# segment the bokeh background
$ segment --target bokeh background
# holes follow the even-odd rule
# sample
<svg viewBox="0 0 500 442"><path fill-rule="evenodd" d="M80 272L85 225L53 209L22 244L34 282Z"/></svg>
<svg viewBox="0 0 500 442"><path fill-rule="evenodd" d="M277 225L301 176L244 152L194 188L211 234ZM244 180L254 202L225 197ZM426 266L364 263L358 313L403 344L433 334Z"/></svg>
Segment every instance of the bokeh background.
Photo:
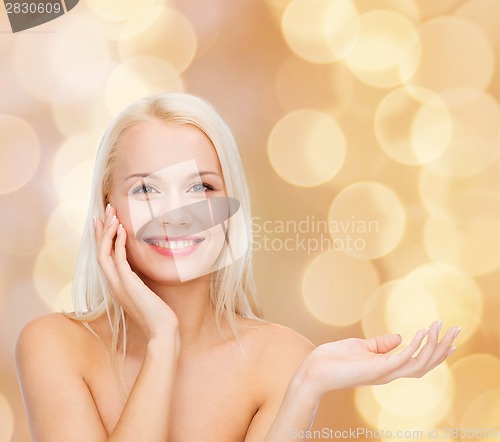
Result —
<svg viewBox="0 0 500 442"><path fill-rule="evenodd" d="M256 279L266 318L296 329L317 344L339 339L397 332L407 340L419 329L440 318L445 326L462 325L457 351L445 363L421 379L328 393L322 402L313 428L392 430L424 429L424 437L408 437L404 440L433 440L426 430L449 428L500 428L499 245L499 75L499 4L497 0L119 0L82 0L71 12L46 25L12 35L3 3L0 7L0 269L0 441L29 441L29 434L13 361L16 338L22 326L35 316L70 308L70 282L84 216L94 154L100 135L114 114L135 98L161 91L185 91L202 96L214 104L232 128L238 140L251 189L254 219ZM452 435L448 440L472 440Z"/></svg>

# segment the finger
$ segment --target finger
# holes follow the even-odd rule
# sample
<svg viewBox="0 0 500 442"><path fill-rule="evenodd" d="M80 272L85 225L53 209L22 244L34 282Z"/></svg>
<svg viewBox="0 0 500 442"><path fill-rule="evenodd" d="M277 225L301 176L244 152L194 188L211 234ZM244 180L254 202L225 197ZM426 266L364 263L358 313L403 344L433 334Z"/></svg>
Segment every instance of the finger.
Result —
<svg viewBox="0 0 500 442"><path fill-rule="evenodd" d="M125 271L130 271L130 267L127 260L126 253L126 240L127 236L125 228L120 223L117 230L117 236L115 242L115 251L114 260L118 271L123 278Z"/></svg>
<svg viewBox="0 0 500 442"><path fill-rule="evenodd" d="M117 214L116 215L116 210L112 206L108 204L108 206L106 209L106 214L104 220L104 229L107 229L109 226L113 224Z"/></svg>
<svg viewBox="0 0 500 442"><path fill-rule="evenodd" d="M429 363L433 368L443 362L454 350L450 352L452 348L453 341L457 338L461 331L461 327L450 327L446 332L441 341L438 345L436 349L435 353Z"/></svg>
<svg viewBox="0 0 500 442"><path fill-rule="evenodd" d="M432 359L435 352L438 344L438 340L441 327L441 321L437 321L431 324L426 343L415 358L417 363L415 367L418 369L424 369L427 363Z"/></svg>
<svg viewBox="0 0 500 442"><path fill-rule="evenodd" d="M382 354L387 353L395 348L401 344L402 340L401 336L398 334L387 334L385 335L378 336L369 340L370 342L369 346L373 345L375 353L380 353Z"/></svg>
<svg viewBox="0 0 500 442"><path fill-rule="evenodd" d="M389 382L395 379L403 377L421 377L441 363L451 354L455 351L456 347L451 347L452 342L461 331L461 327L453 327L446 332L442 340L435 349L431 360L428 360L426 364L423 365L417 361L417 357L411 359L405 364L398 369L391 372L387 379L384 381Z"/></svg>
<svg viewBox="0 0 500 442"><path fill-rule="evenodd" d="M119 224L113 209L109 206L107 209L107 214L103 225L99 220L96 225L96 229L98 232L99 241L97 245L98 247L98 251L97 255L98 261L111 287L110 287L112 291L116 291L119 285L119 280L113 258L114 250L114 238Z"/></svg>
<svg viewBox="0 0 500 442"><path fill-rule="evenodd" d="M430 329L425 329L417 332L408 346L407 346L398 353L390 355L385 355L385 363L380 365L380 373L375 373L375 377L379 380L376 382L385 383L406 375L410 371L409 367L411 367L413 361L412 356L419 348L424 338L428 333ZM395 338L392 338L392 343L397 342ZM385 336L391 336L389 335L385 335L380 337L385 339ZM393 335L400 339L401 339L399 335Z"/></svg>
<svg viewBox="0 0 500 442"><path fill-rule="evenodd" d="M112 215L108 221L108 218L105 222L103 232L101 239L101 248L104 253L111 256L114 250L114 241L119 224L118 220L116 215Z"/></svg>
<svg viewBox="0 0 500 442"><path fill-rule="evenodd" d="M420 346L425 336L427 336L429 329L425 329L417 332L412 340L408 346L398 353L390 356L389 360L394 362L397 366L394 368L401 366L410 361L410 360Z"/></svg>
<svg viewBox="0 0 500 442"><path fill-rule="evenodd" d="M408 346L398 353L387 356L386 375L381 380L382 383L386 383L398 378L405 377L410 377L414 370L415 359L412 357L422 344L423 340L428 333L430 329L428 328L417 332Z"/></svg>

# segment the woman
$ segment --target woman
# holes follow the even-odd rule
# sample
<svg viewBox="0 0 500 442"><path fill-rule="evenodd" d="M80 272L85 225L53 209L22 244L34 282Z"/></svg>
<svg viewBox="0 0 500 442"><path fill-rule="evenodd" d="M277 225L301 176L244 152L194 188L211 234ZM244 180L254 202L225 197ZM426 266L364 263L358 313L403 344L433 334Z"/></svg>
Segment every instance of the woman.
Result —
<svg viewBox="0 0 500 442"><path fill-rule="evenodd" d="M420 377L440 363L454 350L451 343L461 330L452 326L439 341L440 322L418 332L408 347L398 353L386 354L401 343L400 335L386 335L367 340L351 339L315 346L291 329L261 321L254 295L250 250L251 239L247 190L235 141L225 123L207 103L190 95L165 94L138 100L115 118L102 139L96 162L89 214L73 283L76 314L51 314L32 321L23 329L17 344L16 361L32 435L35 441L236 441L275 442L288 440L310 428L321 397L326 391L360 385L385 383L400 377ZM426 335L426 344L416 353Z"/></svg>

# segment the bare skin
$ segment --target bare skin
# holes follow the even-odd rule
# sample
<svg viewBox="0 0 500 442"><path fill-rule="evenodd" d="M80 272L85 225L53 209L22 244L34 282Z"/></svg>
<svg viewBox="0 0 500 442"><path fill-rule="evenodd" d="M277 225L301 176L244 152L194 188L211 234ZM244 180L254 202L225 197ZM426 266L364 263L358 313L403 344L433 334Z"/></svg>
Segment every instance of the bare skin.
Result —
<svg viewBox="0 0 500 442"><path fill-rule="evenodd" d="M243 330L241 341L245 349L244 355L234 341L216 340L205 349L181 347L170 407L171 411L168 441L243 441L258 409L268 410L269 414L261 415L254 432L267 431L277 413L288 384L304 358L313 348L312 344L293 330L274 324L264 324L245 319L240 319ZM105 441L112 434L123 411L125 403L113 373L109 352L110 338L106 316L90 324L104 339L100 340L82 326L57 313L33 320L25 329L21 352L32 360L25 362L23 355L17 356L31 427L36 440L61 440L73 433L72 440ZM128 398L144 362L144 339L131 337L123 378L125 391ZM48 366L57 364L57 372L40 373L39 366L33 358ZM263 440L264 434L250 440ZM46 350L38 354L41 345Z"/></svg>
<svg viewBox="0 0 500 442"><path fill-rule="evenodd" d="M289 429L308 430L322 395L327 391L355 386L386 383L400 377L420 377L444 361L453 350L452 343L460 330L453 326L439 339L440 326L437 322L416 334L411 344L398 353L387 354L401 343L399 335L386 335L371 339L351 339L325 344L316 348L304 338L286 327L238 318L243 352L233 339L224 340L215 328L208 295L209 275L180 283L175 277L176 266L135 237L129 207L131 183L126 178L131 174L150 172L196 158L199 170L211 170L212 196L226 196L217 156L208 138L195 126L166 124L152 120L131 128L122 142L113 177L113 187L106 216L95 221L98 261L108 282L111 295L125 310L128 321L128 356L123 374L126 397L122 397L112 371L109 353L110 333L105 316L91 324L103 339L98 339L80 324L56 314L36 319L27 325L19 338L16 356L18 371L34 441L174 441L214 441L279 442L289 440ZM168 195L175 195L171 208L196 201L200 196L191 181L169 180ZM167 216L164 222L180 232L189 221ZM230 336L229 325L223 322L225 336ZM425 346L417 351L426 337Z"/></svg>

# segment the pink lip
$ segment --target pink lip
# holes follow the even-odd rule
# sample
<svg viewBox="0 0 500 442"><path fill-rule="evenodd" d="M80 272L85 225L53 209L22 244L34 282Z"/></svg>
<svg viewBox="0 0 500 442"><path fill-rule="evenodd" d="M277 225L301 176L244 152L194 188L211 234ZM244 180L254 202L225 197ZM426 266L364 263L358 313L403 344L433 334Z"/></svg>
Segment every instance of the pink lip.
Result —
<svg viewBox="0 0 500 442"><path fill-rule="evenodd" d="M162 237L148 237L145 241L153 251L164 256L172 256L176 257L185 256L190 254L194 252L201 244L204 240L204 238L198 237L181 236L169 237L164 236ZM151 243L154 242L169 240L173 241L177 241L181 240L188 241L199 241L191 246L180 249L176 249L164 248Z"/></svg>

